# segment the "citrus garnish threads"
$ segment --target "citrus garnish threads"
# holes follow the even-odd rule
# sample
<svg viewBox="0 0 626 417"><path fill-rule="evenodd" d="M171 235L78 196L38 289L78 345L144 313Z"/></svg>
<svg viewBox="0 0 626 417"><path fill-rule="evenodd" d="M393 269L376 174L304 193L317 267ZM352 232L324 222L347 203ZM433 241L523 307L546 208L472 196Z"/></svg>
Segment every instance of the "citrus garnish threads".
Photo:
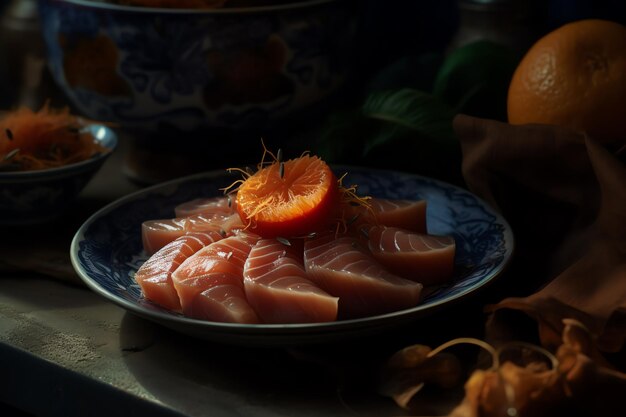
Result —
<svg viewBox="0 0 626 417"><path fill-rule="evenodd" d="M229 168L228 172L238 172L243 176L222 190L226 193L237 193L236 202L237 209L248 230L266 237L281 237L285 238L302 237L318 232L332 229L337 225L347 226L346 211L342 209L344 204L367 205L368 197L356 196L356 184L346 188L342 184L343 176L338 180L328 165L321 159L306 152L296 158L284 161L282 149L275 154L268 150L262 141L264 151L256 172L251 173L241 168Z"/></svg>

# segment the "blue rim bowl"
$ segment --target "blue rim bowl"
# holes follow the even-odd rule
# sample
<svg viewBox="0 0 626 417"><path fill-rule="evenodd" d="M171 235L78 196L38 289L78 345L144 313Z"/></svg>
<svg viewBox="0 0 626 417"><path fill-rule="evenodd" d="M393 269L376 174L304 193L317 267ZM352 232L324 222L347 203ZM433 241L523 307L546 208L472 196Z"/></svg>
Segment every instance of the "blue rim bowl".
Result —
<svg viewBox="0 0 626 417"><path fill-rule="evenodd" d="M59 216L77 199L81 192L117 147L118 138L115 132L109 127L98 124L91 124L82 128L91 133L97 142L104 146L107 151L95 155L89 159L60 167L48 169L31 171L18 171L0 172L0 225L16 225L41 223L55 219Z"/></svg>

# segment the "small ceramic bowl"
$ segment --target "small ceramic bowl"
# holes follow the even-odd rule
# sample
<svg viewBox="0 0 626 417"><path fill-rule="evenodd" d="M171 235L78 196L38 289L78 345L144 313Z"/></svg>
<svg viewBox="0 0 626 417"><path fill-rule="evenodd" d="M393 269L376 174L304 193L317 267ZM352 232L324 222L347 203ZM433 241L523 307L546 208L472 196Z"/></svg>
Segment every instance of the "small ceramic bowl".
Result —
<svg viewBox="0 0 626 417"><path fill-rule="evenodd" d="M59 216L75 201L83 189L102 166L105 161L116 148L118 141L116 134L108 127L94 124L85 127L107 151L98 154L87 160L55 168L34 171L0 172L0 225L14 225L43 223Z"/></svg>
<svg viewBox="0 0 626 417"><path fill-rule="evenodd" d="M40 0L39 11L43 35L47 46L48 65L56 82L75 106L91 119L113 122L126 129L143 132L181 131L192 132L216 128L236 128L253 129L266 127L324 101L339 89L347 77L350 67L358 16L352 0L305 0L251 7L235 7L207 10L150 8L118 5L100 1L78 0Z"/></svg>

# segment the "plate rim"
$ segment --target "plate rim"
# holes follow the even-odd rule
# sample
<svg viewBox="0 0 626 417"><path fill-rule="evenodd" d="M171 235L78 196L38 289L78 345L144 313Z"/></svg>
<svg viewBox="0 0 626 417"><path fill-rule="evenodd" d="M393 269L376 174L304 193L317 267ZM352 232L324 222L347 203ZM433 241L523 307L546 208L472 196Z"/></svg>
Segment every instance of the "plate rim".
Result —
<svg viewBox="0 0 626 417"><path fill-rule="evenodd" d="M415 306L410 308L373 316L322 323L250 324L226 323L203 320L147 309L138 304L124 299L113 294L102 287L83 269L78 258L79 244L84 238L84 233L95 222L109 212L139 197L148 196L152 193L202 178L215 179L228 174L226 170L211 170L181 177L155 184L121 197L103 206L86 219L73 236L70 248L70 257L72 266L83 282L94 292L117 305L143 317L174 329L173 324L197 327L207 330L216 331L219 336L225 333L240 335L245 334L251 336L260 333L266 336L279 334L296 336L300 333L333 333L348 329L352 330L370 327L372 325L382 325L394 320L411 321L417 316L432 313L446 305L457 302L469 295L482 289L503 273L509 265L515 250L514 234L507 220L487 202L467 189L435 178L401 171L345 165L330 164L333 171L346 169L383 174L400 175L433 182L442 187L452 188L465 194L469 194L479 202L482 208L495 217L496 222L503 225L503 234L505 250L502 262L476 285L471 286L448 298Z"/></svg>

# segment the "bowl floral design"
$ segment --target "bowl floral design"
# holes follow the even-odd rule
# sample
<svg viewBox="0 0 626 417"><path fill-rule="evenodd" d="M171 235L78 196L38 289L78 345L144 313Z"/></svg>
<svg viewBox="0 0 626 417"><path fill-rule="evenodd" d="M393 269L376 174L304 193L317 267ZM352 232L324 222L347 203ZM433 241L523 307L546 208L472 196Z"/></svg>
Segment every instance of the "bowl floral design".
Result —
<svg viewBox="0 0 626 417"><path fill-rule="evenodd" d="M118 123L122 126L157 132L164 125L187 131L211 127L264 127L328 98L344 83L350 69L350 48L356 33L356 18L350 0L315 0L277 6L240 9L194 10L159 9L122 6L83 0L39 0L42 29L48 52L48 63L54 79L71 101L89 117Z"/></svg>

